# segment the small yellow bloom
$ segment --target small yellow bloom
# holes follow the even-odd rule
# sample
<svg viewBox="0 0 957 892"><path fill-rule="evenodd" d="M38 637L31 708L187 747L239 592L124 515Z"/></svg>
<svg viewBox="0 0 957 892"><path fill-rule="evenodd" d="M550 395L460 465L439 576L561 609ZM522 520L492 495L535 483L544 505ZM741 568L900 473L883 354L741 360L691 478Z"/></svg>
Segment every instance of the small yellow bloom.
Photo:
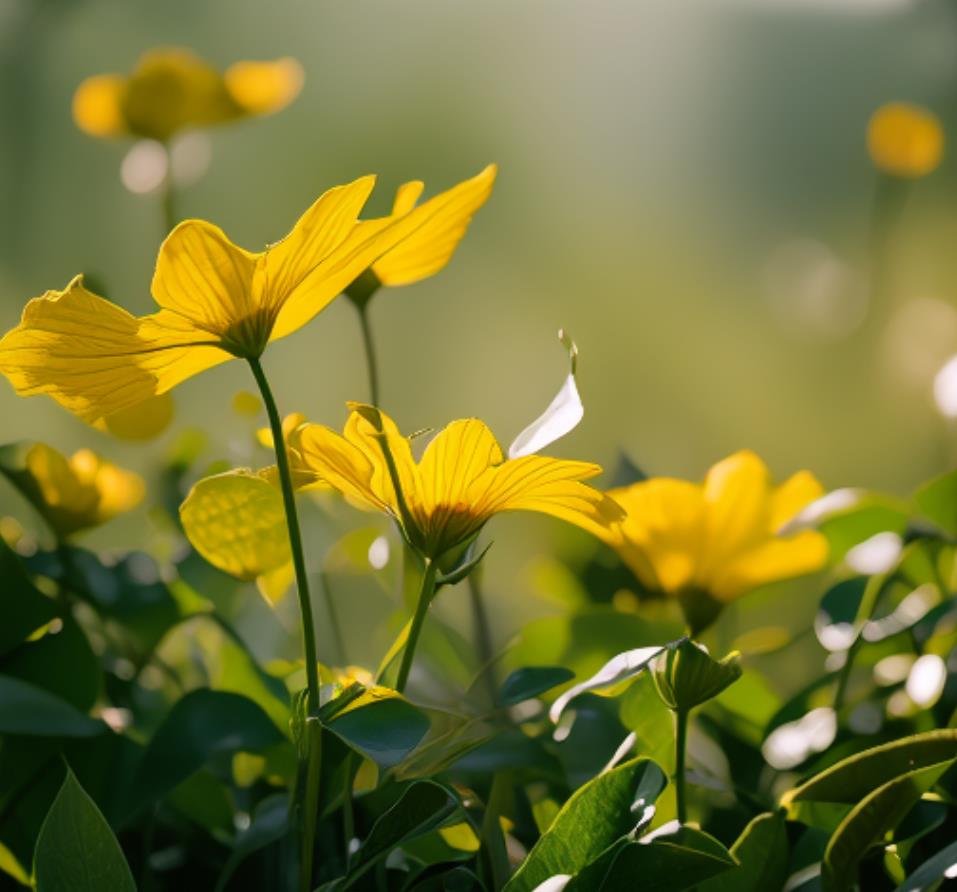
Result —
<svg viewBox="0 0 957 892"><path fill-rule="evenodd" d="M294 412L286 416L282 422L283 438L286 445L289 467L293 485L297 490L324 489L329 488L305 462L302 452L302 435L308 425L306 418L302 413ZM275 446L271 430L267 428L262 428L257 431L257 438L260 444L270 450L274 450ZM278 486L278 468L273 465L262 470L261 475Z"/></svg>
<svg viewBox="0 0 957 892"><path fill-rule="evenodd" d="M302 432L300 442L305 465L352 501L392 516L400 525L408 541L428 559L452 554L471 542L491 516L503 511L526 510L549 514L594 532L621 517L621 511L612 500L580 481L599 475L601 468L593 464L531 455L507 461L491 431L478 419L453 421L430 442L418 463L413 459L410 441L401 435L392 420L372 407L353 403L343 436L321 425L308 425ZM382 440L386 440L399 484L399 494L394 486ZM374 422L381 418L382 434Z"/></svg>
<svg viewBox="0 0 957 892"><path fill-rule="evenodd" d="M237 62L223 73L185 48L160 48L144 53L131 75L107 74L87 78L77 89L73 101L74 120L81 129L96 137L139 136L164 142L183 129L205 127L250 116L270 114L283 108L295 99L303 85L303 70L296 60L289 58L268 62Z"/></svg>
<svg viewBox="0 0 957 892"><path fill-rule="evenodd" d="M81 530L94 527L132 509L141 502L145 491L144 481L137 474L114 465L88 449L82 449L69 458L45 444L33 443L26 451L15 470L8 470L8 476L37 509L59 537L63 538Z"/></svg>
<svg viewBox="0 0 957 892"><path fill-rule="evenodd" d="M497 165L490 164L474 177L454 187L455 200L446 203L441 214L433 215L428 224L381 256L346 292L359 303L363 303L381 286L393 287L411 284L436 274L448 263L467 229L472 217L490 196L497 174ZM414 209L424 189L424 182L411 180L398 188L392 211L392 218L401 217ZM440 199L444 193L431 201Z"/></svg>
<svg viewBox="0 0 957 892"><path fill-rule="evenodd" d="M884 105L873 114L868 125L867 138L869 152L876 167L884 172L901 177L917 178L927 175L937 168L943 156L944 144L944 135L939 119L930 111L922 107L905 103L895 102Z"/></svg>
<svg viewBox="0 0 957 892"><path fill-rule="evenodd" d="M359 222L358 216L373 187L374 177L368 176L326 192L303 215L285 239L256 254L235 246L219 228L202 220L183 221L169 234L160 249L151 289L160 311L139 318L89 291L79 275L62 292L51 291L28 302L19 325L0 339L0 368L20 395L46 393L73 412L91 423L167 391L188 378L232 358L259 358L269 341L286 336L304 326L364 270L391 248L439 219L469 191L468 181L402 216Z"/></svg>
<svg viewBox="0 0 957 892"><path fill-rule="evenodd" d="M777 487L773 485L767 466L752 451L740 451L710 468L703 485L672 478L652 478L607 493L627 512L622 523L605 531L602 537L615 548L646 588L681 597L690 593L703 593L718 602L730 601L763 584L819 570L828 555L826 541L820 533L808 530L785 536L778 532L806 506L824 493L820 484L808 471L799 472Z"/></svg>

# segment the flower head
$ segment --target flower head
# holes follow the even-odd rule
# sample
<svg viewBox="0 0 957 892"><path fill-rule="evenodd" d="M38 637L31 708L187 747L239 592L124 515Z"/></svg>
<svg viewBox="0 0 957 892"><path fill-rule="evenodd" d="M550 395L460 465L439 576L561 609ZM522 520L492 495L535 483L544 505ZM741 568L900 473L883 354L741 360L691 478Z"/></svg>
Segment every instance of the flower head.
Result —
<svg viewBox="0 0 957 892"><path fill-rule="evenodd" d="M606 531L603 538L614 547L647 589L679 597L700 593L719 603L729 602L761 585L818 570L827 556L826 540L819 532L807 530L786 536L779 532L805 506L823 494L822 487L810 472L802 471L775 487L765 464L752 451L740 451L710 468L703 485L673 478L652 478L608 493L627 513L622 523Z"/></svg>
<svg viewBox="0 0 957 892"><path fill-rule="evenodd" d="M452 555L471 542L491 516L503 511L528 510L552 515L594 532L621 518L621 511L612 500L582 482L602 472L596 464L531 455L507 461L492 433L484 423L475 419L455 420L433 438L417 463L413 457L411 445L388 416L369 406L350 403L351 412L342 436L321 425L310 425L301 432L300 445L305 464L330 485L354 502L392 516L400 525L407 540L428 559Z"/></svg>
<svg viewBox="0 0 957 892"><path fill-rule="evenodd" d="M918 178L931 173L940 164L944 147L944 136L940 121L933 113L922 107L906 103L894 102L882 106L873 114L868 125L867 138L868 149L875 166L884 172L901 177Z"/></svg>
<svg viewBox="0 0 957 892"><path fill-rule="evenodd" d="M160 310L139 318L89 291L79 275L62 291L51 291L28 302L19 325L0 339L0 368L21 395L45 393L91 423L167 391L192 376L232 358L259 358L269 341L286 336L305 325L381 255L443 214L469 187L464 183L403 216L359 222L358 215L373 187L374 177L368 176L327 191L304 214L285 238L255 254L233 244L221 229L205 221L189 220L178 225L161 245L151 290Z"/></svg>
<svg viewBox="0 0 957 892"><path fill-rule="evenodd" d="M428 224L381 256L347 291L352 299L362 304L381 286L394 287L412 284L436 274L448 263L466 232L473 215L489 199L497 174L497 166L491 163L477 175L455 187L457 193L454 201L445 203L442 213L433 216ZM414 209L424 189L424 182L412 181L400 186L395 197L391 218L401 217ZM437 201L443 197L444 193L425 203Z"/></svg>
<svg viewBox="0 0 957 892"><path fill-rule="evenodd" d="M204 127L255 115L265 115L282 109L296 98L302 87L303 71L297 60L288 57L268 62L237 62L222 73L189 50L181 48L158 48L144 54L130 75L106 74L93 76L82 82L75 92L73 103L74 120L81 129L96 137L138 136L164 142L183 129Z"/></svg>
<svg viewBox="0 0 957 892"><path fill-rule="evenodd" d="M34 443L24 447L5 447L19 452L13 459L4 461L5 473L37 509L57 535L62 538L81 530L101 525L115 516L133 509L143 498L145 486L139 475L112 464L88 449L82 449L69 458L44 443Z"/></svg>

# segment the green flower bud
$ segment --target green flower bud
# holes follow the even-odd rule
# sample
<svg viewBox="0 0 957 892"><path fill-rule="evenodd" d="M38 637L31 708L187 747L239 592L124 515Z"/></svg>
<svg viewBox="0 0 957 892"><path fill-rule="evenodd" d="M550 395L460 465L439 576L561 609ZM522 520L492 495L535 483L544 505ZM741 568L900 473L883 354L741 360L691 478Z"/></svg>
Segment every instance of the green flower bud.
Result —
<svg viewBox="0 0 957 892"><path fill-rule="evenodd" d="M685 712L715 697L737 680L742 673L739 661L739 654L736 650L719 661L714 660L703 647L688 639L683 639L680 643L667 648L657 659L653 677L659 695L664 703L672 710Z"/></svg>

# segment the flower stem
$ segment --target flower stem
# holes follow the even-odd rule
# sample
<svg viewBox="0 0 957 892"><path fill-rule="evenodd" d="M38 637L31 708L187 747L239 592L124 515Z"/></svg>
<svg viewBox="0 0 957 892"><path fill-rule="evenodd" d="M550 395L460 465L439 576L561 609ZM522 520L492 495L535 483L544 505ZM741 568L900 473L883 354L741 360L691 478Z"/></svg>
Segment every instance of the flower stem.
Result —
<svg viewBox="0 0 957 892"><path fill-rule="evenodd" d="M359 318L369 383L371 404L378 407L380 395L379 390L378 367L376 352L368 312L369 303L360 303L354 302Z"/></svg>
<svg viewBox="0 0 957 892"><path fill-rule="evenodd" d="M407 641L404 650L397 678L396 689L400 693L404 691L409 676L416 646L429 605L434 595L437 570L437 565L432 559L426 559L425 567L417 603Z"/></svg>
<svg viewBox="0 0 957 892"><path fill-rule="evenodd" d="M680 824L685 824L687 820L686 793L686 756L687 740L688 710L680 709L674 711L675 721L675 782L677 809L677 818Z"/></svg>
<svg viewBox="0 0 957 892"><path fill-rule="evenodd" d="M493 662L493 650L490 623L479 578L480 568L476 568L468 577L468 589L471 602L476 649L478 654L480 670L484 677L490 705L495 707L497 696L497 685L495 669Z"/></svg>
<svg viewBox="0 0 957 892"><path fill-rule="evenodd" d="M306 794L302 812L302 847L300 879L300 889L306 892L311 889L313 850L319 789L319 772L321 753L320 726L314 717L319 707L319 685L316 637L299 521L281 421L275 401L259 359L250 357L248 361L265 405L272 433L292 555L302 620L307 689L306 751L307 755Z"/></svg>
<svg viewBox="0 0 957 892"><path fill-rule="evenodd" d="M176 225L177 221L175 210L175 193L172 170L172 156L169 144L165 142L163 145L167 161L167 170L160 188L160 196L163 227L163 238L165 239Z"/></svg>

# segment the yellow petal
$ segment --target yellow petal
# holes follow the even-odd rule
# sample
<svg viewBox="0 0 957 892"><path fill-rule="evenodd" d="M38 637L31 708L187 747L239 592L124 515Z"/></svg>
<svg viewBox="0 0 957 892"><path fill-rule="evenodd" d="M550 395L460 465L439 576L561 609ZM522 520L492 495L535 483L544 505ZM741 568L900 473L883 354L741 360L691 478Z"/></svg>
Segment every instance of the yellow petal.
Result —
<svg viewBox="0 0 957 892"><path fill-rule="evenodd" d="M70 461L71 467L80 479L85 481L94 488L97 494L96 510L93 518L97 524L105 522L120 514L130 511L141 502L145 494L145 483L138 474L119 467L101 458L90 450L84 449L75 453Z"/></svg>
<svg viewBox="0 0 957 892"><path fill-rule="evenodd" d="M27 303L20 324L0 339L0 369L20 395L47 394L90 423L130 407L168 389L193 374L229 359L229 355L199 339L206 337L178 317L169 318L159 314L141 320L86 289L79 275L61 292L52 291Z"/></svg>
<svg viewBox="0 0 957 892"><path fill-rule="evenodd" d="M704 584L712 573L743 551L759 543L766 538L770 521L770 495L771 483L769 471L761 459L751 451L743 450L716 464L709 470L704 485L704 496L707 507L703 550L700 555L698 573L700 582Z"/></svg>
<svg viewBox="0 0 957 892"><path fill-rule="evenodd" d="M944 152L944 135L939 119L927 109L906 103L895 102L884 105L875 112L869 122L867 136L868 149L875 166L888 173L899 176L915 178L930 174L939 164Z"/></svg>
<svg viewBox="0 0 957 892"><path fill-rule="evenodd" d="M256 584L260 593L271 606L276 606L284 599L295 581L295 571L291 561L276 568L259 575L256 580Z"/></svg>
<svg viewBox="0 0 957 892"><path fill-rule="evenodd" d="M236 104L250 114L263 115L278 111L292 102L302 89L304 74L302 67L296 59L287 57L272 61L242 61L231 65L223 75L226 87Z"/></svg>
<svg viewBox="0 0 957 892"><path fill-rule="evenodd" d="M344 430L344 437L363 453L373 470L370 480L370 486L380 502L390 507L393 512L398 512L398 502L375 419L380 423L393 460L399 483L407 503L411 508L420 489L420 476L411 449L410 441L401 434L395 422L384 412L366 404L348 403L351 413Z"/></svg>
<svg viewBox="0 0 957 892"><path fill-rule="evenodd" d="M263 405L259 396L247 390L241 390L234 394L231 403L233 411L239 415L247 417L256 417L263 409Z"/></svg>
<svg viewBox="0 0 957 892"><path fill-rule="evenodd" d="M275 570L290 562L291 556L281 493L263 477L247 470L237 470L205 478L194 486L180 508L180 518L189 541L204 558L216 567L241 579L251 580Z"/></svg>
<svg viewBox="0 0 957 892"><path fill-rule="evenodd" d="M727 601L765 584L817 571L822 567L827 557L828 549L826 539L817 531L805 531L788 538L771 539L740 555L719 570L711 582L710 594L718 600Z"/></svg>
<svg viewBox="0 0 957 892"><path fill-rule="evenodd" d="M382 500L372 486L374 468L366 455L353 443L325 426L312 424L305 427L302 431L300 443L305 466L346 496L362 505L366 505L377 510L389 511L392 507Z"/></svg>
<svg viewBox="0 0 957 892"><path fill-rule="evenodd" d="M690 482L669 478L656 478L613 490L608 493L626 512L625 520L615 529L616 536L611 539L605 537L618 551L646 588L674 593L691 584L695 576L699 557L703 550L705 504L702 488Z"/></svg>
<svg viewBox="0 0 957 892"><path fill-rule="evenodd" d="M485 202L491 193L497 171L496 165L489 165L478 175L429 200L415 211L425 213L426 222L412 234L382 256L373 266L374 273L382 283L388 286L406 285L435 274L447 264L466 231L473 215ZM409 202L415 184L406 184L397 196L396 203L398 208L412 207L415 199Z"/></svg>
<svg viewBox="0 0 957 892"><path fill-rule="evenodd" d="M409 212L414 208L424 189L424 182L420 181L410 181L400 186L397 191L392 210L393 215L403 215Z"/></svg>
<svg viewBox="0 0 957 892"><path fill-rule="evenodd" d="M770 532L775 533L794 518L801 510L824 494L824 488L812 473L805 470L795 474L772 491L771 498Z"/></svg>
<svg viewBox="0 0 957 892"><path fill-rule="evenodd" d="M81 83L74 94L72 108L74 120L78 127L91 135L98 137L111 137L120 136L128 132L122 108L123 97L126 87L126 79L119 75L100 75L88 78Z"/></svg>
<svg viewBox="0 0 957 892"><path fill-rule="evenodd" d="M161 245L152 282L152 295L161 307L172 311L212 336L229 340L241 337L239 329L245 323L254 329L261 323L268 326L261 344L265 345L272 319L261 318L262 308L254 289L257 256L234 245L220 228L202 220L187 220L176 226Z"/></svg>
<svg viewBox="0 0 957 892"><path fill-rule="evenodd" d="M419 464L420 496L424 510L431 512L438 505L454 506L465 502L467 487L488 468L503 462L503 454L493 434L484 423L476 419L453 421L429 443Z"/></svg>
<svg viewBox="0 0 957 892"><path fill-rule="evenodd" d="M174 412L174 405L172 396L166 392L97 420L95 427L111 434L119 439L134 441L146 441L159 436L168 426L172 420Z"/></svg>

